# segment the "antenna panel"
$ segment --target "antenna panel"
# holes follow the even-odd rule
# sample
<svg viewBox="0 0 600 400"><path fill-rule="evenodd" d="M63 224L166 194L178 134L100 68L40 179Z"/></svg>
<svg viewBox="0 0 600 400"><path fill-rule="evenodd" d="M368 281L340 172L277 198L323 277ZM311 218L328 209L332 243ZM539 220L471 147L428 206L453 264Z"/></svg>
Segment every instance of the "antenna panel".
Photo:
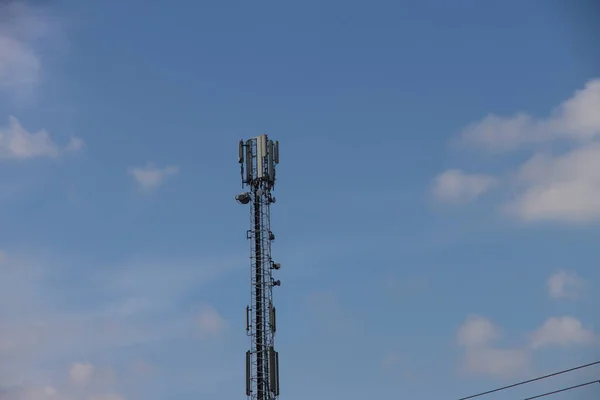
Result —
<svg viewBox="0 0 600 400"><path fill-rule="evenodd" d="M279 396L279 363L278 354L271 345L269 352L269 369L270 373L269 375L270 381L269 383L271 391L275 396Z"/></svg>
<svg viewBox="0 0 600 400"><path fill-rule="evenodd" d="M276 309L271 303L270 306L270 321L271 329L273 333L276 333Z"/></svg>
<svg viewBox="0 0 600 400"><path fill-rule="evenodd" d="M274 185L275 179L275 171L274 156L273 158L274 152L274 145L273 141L269 140L268 143L268 155L267 159L268 173L269 182Z"/></svg>
<svg viewBox="0 0 600 400"><path fill-rule="evenodd" d="M263 134L256 138L257 144L257 178L261 179L264 175L265 163L265 158L267 155L267 135Z"/></svg>
<svg viewBox="0 0 600 400"><path fill-rule="evenodd" d="M274 161L275 164L279 164L279 143L280 142L276 141L274 143L273 155Z"/></svg>
<svg viewBox="0 0 600 400"><path fill-rule="evenodd" d="M252 368L251 361L251 352L247 350L246 355L246 396L250 396L252 392L251 381L251 366Z"/></svg>
<svg viewBox="0 0 600 400"><path fill-rule="evenodd" d="M246 141L246 155L245 159L246 167L246 179L245 183L249 183L252 181L253 175L253 165L252 160L253 162L252 140L251 139Z"/></svg>

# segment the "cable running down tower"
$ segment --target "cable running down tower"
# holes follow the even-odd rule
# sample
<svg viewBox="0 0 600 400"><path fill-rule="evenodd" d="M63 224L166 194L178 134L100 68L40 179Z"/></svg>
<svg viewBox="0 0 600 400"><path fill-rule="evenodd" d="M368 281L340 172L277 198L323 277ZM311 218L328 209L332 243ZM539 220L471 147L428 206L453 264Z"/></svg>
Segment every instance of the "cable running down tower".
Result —
<svg viewBox="0 0 600 400"><path fill-rule="evenodd" d="M246 333L251 339L251 348L246 354L246 394L250 400L273 400L279 397L279 361L278 354L274 349L274 338L276 330L276 310L273 304L272 288L280 285L280 281L273 278L273 271L280 268L280 263L274 263L271 257L271 244L275 238L270 228L270 205L276 202L272 194L275 184L275 168L279 161L279 143L270 139L264 134L239 143L239 162L241 166L242 186L248 190L236 196L236 201L241 204L250 204L250 228L247 232L247 238L251 243L251 302L246 308Z"/></svg>

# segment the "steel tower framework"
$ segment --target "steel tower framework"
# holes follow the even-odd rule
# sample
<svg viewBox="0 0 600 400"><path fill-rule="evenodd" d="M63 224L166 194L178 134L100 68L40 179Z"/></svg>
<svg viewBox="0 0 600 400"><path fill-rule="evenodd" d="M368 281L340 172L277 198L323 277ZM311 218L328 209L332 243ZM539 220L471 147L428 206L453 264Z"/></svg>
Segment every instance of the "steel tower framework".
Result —
<svg viewBox="0 0 600 400"><path fill-rule="evenodd" d="M273 304L272 287L280 285L280 281L273 278L273 271L280 269L280 264L274 263L271 257L271 244L275 238L270 226L270 205L276 202L272 194L275 184L275 169L279 161L279 143L268 139L267 135L261 135L239 143L239 162L241 166L242 186L248 190L235 196L239 204L250 204L250 228L246 235L251 244L250 264L251 268L251 302L246 308L246 333L251 339L251 348L246 354L246 394L250 400L270 400L277 399L279 395L279 361L278 354L274 349L274 340L276 329L276 310Z"/></svg>

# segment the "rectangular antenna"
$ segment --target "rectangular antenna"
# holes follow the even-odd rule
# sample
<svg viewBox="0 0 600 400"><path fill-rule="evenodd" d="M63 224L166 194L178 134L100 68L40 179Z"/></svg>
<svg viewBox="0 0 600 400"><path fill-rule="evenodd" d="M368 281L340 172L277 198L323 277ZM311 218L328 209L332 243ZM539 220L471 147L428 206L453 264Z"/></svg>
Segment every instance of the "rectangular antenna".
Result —
<svg viewBox="0 0 600 400"><path fill-rule="evenodd" d="M250 329L250 308L248 305L246 308L246 331L247 333Z"/></svg>
<svg viewBox="0 0 600 400"><path fill-rule="evenodd" d="M263 134L256 138L257 146L257 178L261 179L264 175L264 167L265 158L267 155L267 135Z"/></svg>
<svg viewBox="0 0 600 400"><path fill-rule="evenodd" d="M279 374L279 361L278 352L275 352L275 356L276 372L275 370L276 378L275 377L276 384L276 388L275 395L278 396L280 395L280 391Z"/></svg>
<svg viewBox="0 0 600 400"><path fill-rule="evenodd" d="M239 154L238 161L241 165L243 163L244 155L244 145L243 140L240 140L239 143Z"/></svg>
<svg viewBox="0 0 600 400"><path fill-rule="evenodd" d="M268 153L267 159L268 175L268 179L271 184L273 184L275 180L275 167L273 153L274 155L274 145L273 141L269 140L268 143L267 147Z"/></svg>
<svg viewBox="0 0 600 400"><path fill-rule="evenodd" d="M247 350L246 355L246 396L250 396L252 391L251 390L251 352Z"/></svg>
<svg viewBox="0 0 600 400"><path fill-rule="evenodd" d="M269 359L270 383L269 381L271 391L275 396L279 396L279 376L278 354L271 345L269 349Z"/></svg>
<svg viewBox="0 0 600 400"><path fill-rule="evenodd" d="M245 159L246 167L246 182L244 183L251 183L253 176L253 161L252 141L251 139L246 141L246 155Z"/></svg>
<svg viewBox="0 0 600 400"><path fill-rule="evenodd" d="M275 164L279 164L279 142L277 141L274 142L274 147L273 156Z"/></svg>
<svg viewBox="0 0 600 400"><path fill-rule="evenodd" d="M275 307L271 304L270 305L270 323L273 334L274 333L276 332L276 311Z"/></svg>

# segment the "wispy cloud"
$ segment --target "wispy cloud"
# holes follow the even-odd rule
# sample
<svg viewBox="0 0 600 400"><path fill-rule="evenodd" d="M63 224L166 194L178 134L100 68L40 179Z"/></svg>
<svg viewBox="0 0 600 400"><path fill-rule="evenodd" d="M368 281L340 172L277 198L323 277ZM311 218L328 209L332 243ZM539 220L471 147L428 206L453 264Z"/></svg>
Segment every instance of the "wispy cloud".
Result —
<svg viewBox="0 0 600 400"><path fill-rule="evenodd" d="M0 64L2 67L0 70L0 86L4 88L10 88L35 85L38 81L41 67L40 60L36 57L35 53L24 44L8 36L0 36Z"/></svg>
<svg viewBox="0 0 600 400"><path fill-rule="evenodd" d="M201 335L217 335L225 329L227 325L226 321L222 318L214 307L204 304L201 308L198 317L198 323Z"/></svg>
<svg viewBox="0 0 600 400"><path fill-rule="evenodd" d="M19 97L31 94L42 78L42 55L41 43L51 42L59 36L60 29L56 19L50 14L46 8L31 6L19 1L11 1L0 5L0 90L6 90Z"/></svg>
<svg viewBox="0 0 600 400"><path fill-rule="evenodd" d="M560 270L550 276L547 281L548 292L550 296L555 299L571 299L571 300L579 298L586 287L586 281L574 272L570 271Z"/></svg>
<svg viewBox="0 0 600 400"><path fill-rule="evenodd" d="M496 178L489 175L481 174L469 174L457 169L451 169L442 173L435 178L433 189L433 193L437 200L445 202L456 203L464 203L472 201L481 196L492 188L496 182Z"/></svg>
<svg viewBox="0 0 600 400"><path fill-rule="evenodd" d="M167 178L178 173L180 168L177 166L168 166L161 168L157 167L151 163L149 163L145 166L141 167L133 167L129 168L128 172L133 178L140 188L147 190L152 190L157 188L164 183Z"/></svg>
<svg viewBox="0 0 600 400"><path fill-rule="evenodd" d="M228 324L214 307L204 301L196 306L189 299L190 295L232 270L232 266L241 265L244 261L225 257L220 263L207 260L188 263L171 261L148 263L125 263L117 268L104 268L96 274L89 273L87 279L80 279L77 285L59 280L55 277L77 272L69 268L15 257L8 254L0 270L0 350L0 388L20 387L19 396L37 387L38 393L49 384L61 394L63 381L48 378L48 367L54 375L70 360L69 385L87 388L99 379L100 370L92 361L104 354L118 354L134 345L138 347L173 340L202 341L205 334L216 335ZM138 362L143 353L132 353L130 363ZM138 372L149 368L135 368Z"/></svg>
<svg viewBox="0 0 600 400"><path fill-rule="evenodd" d="M417 382L422 383L423 376L417 372L417 368L415 361L411 359L399 352L390 352L381 359L381 367L383 371L389 374L396 379L399 378L405 381L414 383Z"/></svg>
<svg viewBox="0 0 600 400"><path fill-rule="evenodd" d="M85 145L82 139L74 137L62 148L54 142L47 131L43 130L36 132L29 132L22 126L16 118L11 116L7 127L0 128L0 159L5 159L22 160L40 157L49 157L54 158L58 157L66 152L71 152L80 150Z"/></svg>
<svg viewBox="0 0 600 400"><path fill-rule="evenodd" d="M483 317L474 315L468 317L466 321L460 326L457 336L457 341L463 348L465 352L461 364L464 371L475 374L486 375L498 377L511 377L525 373L531 368L531 359L529 354L526 349L516 348L503 348L494 346L494 342L501 337L500 329L489 320Z"/></svg>
<svg viewBox="0 0 600 400"><path fill-rule="evenodd" d="M29 6L22 2L11 1L7 3L0 3L0 94L4 93L15 99L20 99L32 95L40 82L42 75L42 65L43 43L51 42L59 36L60 26L46 8ZM31 132L25 129L16 117L9 116L7 125L0 128L0 159L24 160L39 157L58 157L66 152L79 151L84 145L83 139L73 136L67 144L60 146L53 141L47 131L42 129L36 132Z"/></svg>
<svg viewBox="0 0 600 400"><path fill-rule="evenodd" d="M60 374L63 378L52 384L25 386L18 386L7 389L0 389L0 399L5 400L72 400L76 399L105 400L127 400L123 395L116 393L116 374L111 368L98 368L94 365L89 363L73 363L65 373Z"/></svg>
<svg viewBox="0 0 600 400"><path fill-rule="evenodd" d="M87 363L76 363L72 365L69 371L69 376L71 381L77 385L84 386L90 383L91 378L95 371L94 365Z"/></svg>

